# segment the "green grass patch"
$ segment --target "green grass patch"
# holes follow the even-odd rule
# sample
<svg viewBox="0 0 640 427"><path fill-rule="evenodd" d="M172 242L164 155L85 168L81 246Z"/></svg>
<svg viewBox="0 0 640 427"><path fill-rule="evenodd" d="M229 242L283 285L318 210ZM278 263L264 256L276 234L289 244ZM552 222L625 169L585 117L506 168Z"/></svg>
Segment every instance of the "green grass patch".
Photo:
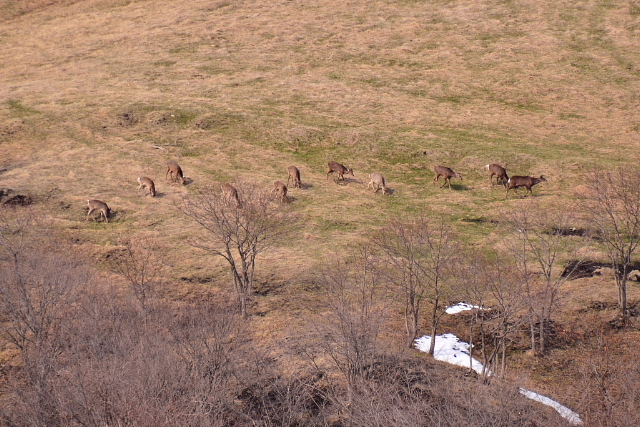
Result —
<svg viewBox="0 0 640 427"><path fill-rule="evenodd" d="M9 108L12 114L22 117L22 116L34 114L42 114L41 112L35 109L28 107L23 104L21 100L12 99L7 101L6 100L6 104Z"/></svg>
<svg viewBox="0 0 640 427"><path fill-rule="evenodd" d="M154 66L159 67L170 67L176 64L177 62L175 61L165 60L163 61L158 61L153 63Z"/></svg>
<svg viewBox="0 0 640 427"><path fill-rule="evenodd" d="M356 231L360 226L356 223L344 220L338 220L328 219L319 222L318 227L319 231L323 233L347 232L351 232Z"/></svg>

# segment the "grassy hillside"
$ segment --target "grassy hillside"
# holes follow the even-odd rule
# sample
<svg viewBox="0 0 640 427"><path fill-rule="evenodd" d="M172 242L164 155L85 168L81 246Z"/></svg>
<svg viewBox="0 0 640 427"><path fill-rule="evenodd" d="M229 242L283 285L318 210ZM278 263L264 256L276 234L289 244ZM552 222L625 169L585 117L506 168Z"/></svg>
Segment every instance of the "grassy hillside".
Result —
<svg viewBox="0 0 640 427"><path fill-rule="evenodd" d="M637 166L640 131L640 6L634 2L592 1L512 1L484 0L292 1L46 0L0 0L0 186L31 195L59 229L100 264L123 236L148 236L173 249L167 295L173 298L196 298L230 288L224 265L186 242L200 230L177 209L182 197L233 180L253 181L270 188L275 180L286 180L288 165L297 165L302 174L303 189L290 189L291 209L303 217L304 226L286 247L278 247L260 258L257 275L262 287L278 289L257 301L255 327L262 338L279 339L289 332L284 326L299 323L317 298L312 279L329 254L349 252L365 233L397 217L444 216L469 245L493 245L501 212L530 203L489 184L484 164L503 163L512 175L545 175L549 181L534 188L539 208L573 209L578 189L591 167ZM574 320L591 300L617 301L612 280L587 279L571 283L570 302L560 318ZM111 224L84 222L89 197L106 201L115 213ZM326 165L331 159L353 167L356 175L341 186L325 178ZM463 175L449 190L432 184L434 165L447 165ZM365 190L370 172L383 172L392 193L388 198ZM189 180L184 187L165 180L166 162L177 159ZM159 194L154 200L137 191L137 176L153 177ZM535 362L520 360L525 373ZM634 287L631 298L635 303L640 294Z"/></svg>

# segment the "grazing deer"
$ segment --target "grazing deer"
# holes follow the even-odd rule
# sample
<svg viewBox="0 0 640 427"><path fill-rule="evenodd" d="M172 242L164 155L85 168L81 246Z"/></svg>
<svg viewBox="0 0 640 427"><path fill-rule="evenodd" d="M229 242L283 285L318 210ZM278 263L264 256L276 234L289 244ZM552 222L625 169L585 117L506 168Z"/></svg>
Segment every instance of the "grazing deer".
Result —
<svg viewBox="0 0 640 427"><path fill-rule="evenodd" d="M107 204L103 202L98 200L93 199L88 201L88 206L89 210L87 216L85 220L87 221L92 213L96 210L100 212L99 218L103 216L106 222L109 222L110 209Z"/></svg>
<svg viewBox="0 0 640 427"><path fill-rule="evenodd" d="M241 203L238 194L237 189L229 183L221 184L222 196L226 201L227 203L231 203L232 199L235 203L237 208L241 208Z"/></svg>
<svg viewBox="0 0 640 427"><path fill-rule="evenodd" d="M153 197L157 196L156 195L156 191L154 181L147 177L138 177L137 180L140 185L138 189L139 190L146 188L148 189L148 194L149 194Z"/></svg>
<svg viewBox="0 0 640 427"><path fill-rule="evenodd" d="M375 192L373 193L378 193L378 190L382 189L382 195L387 194L386 191L386 182L384 177L379 173L371 173L370 176L370 181L367 187L367 189L371 188L375 188Z"/></svg>
<svg viewBox="0 0 640 427"><path fill-rule="evenodd" d="M299 169L295 166L289 166L288 169L288 176L287 185L289 185L289 180L292 179L294 188L301 188L301 182L300 173Z"/></svg>
<svg viewBox="0 0 640 427"><path fill-rule="evenodd" d="M490 174L490 181L493 188L494 185L492 178L495 174L496 177L496 185L501 181L506 188L509 177L507 173L505 168L497 164L487 164L486 167Z"/></svg>
<svg viewBox="0 0 640 427"><path fill-rule="evenodd" d="M433 181L434 183L439 180L440 176L444 176L444 181L442 186L440 188L444 187L448 183L450 190L451 188L451 178L458 178L462 180L462 176L458 173L454 172L451 168L443 166L435 166L434 171L436 174Z"/></svg>
<svg viewBox="0 0 640 427"><path fill-rule="evenodd" d="M328 180L330 174L335 172L339 178L335 182L339 180L344 180L344 175L349 174L355 177L354 173L352 168L346 167L340 163L333 161L328 162L327 178Z"/></svg>
<svg viewBox="0 0 640 427"><path fill-rule="evenodd" d="M279 196L281 202L285 203L289 201L288 197L287 196L287 191L288 191L287 187L283 182L279 181L275 181L274 183L274 187L272 191L272 195Z"/></svg>
<svg viewBox="0 0 640 427"><path fill-rule="evenodd" d="M183 175L183 171L176 161L172 160L168 164L167 170L165 176L165 180L170 173L172 182L180 181L182 185L185 185L185 180Z"/></svg>
<svg viewBox="0 0 640 427"><path fill-rule="evenodd" d="M517 196L518 195L517 190L520 187L524 187L527 189L527 193L525 195L532 192L532 187L538 183L547 181L545 177L542 174L539 178L527 176L512 176L508 181L508 186L506 192L505 198L507 198L510 190L513 189Z"/></svg>

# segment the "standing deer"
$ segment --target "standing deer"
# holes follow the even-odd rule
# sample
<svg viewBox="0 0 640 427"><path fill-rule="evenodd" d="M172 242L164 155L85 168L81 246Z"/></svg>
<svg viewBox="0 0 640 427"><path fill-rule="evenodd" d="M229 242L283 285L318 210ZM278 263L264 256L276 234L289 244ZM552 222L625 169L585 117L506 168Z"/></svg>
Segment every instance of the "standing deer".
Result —
<svg viewBox="0 0 640 427"><path fill-rule="evenodd" d="M139 190L146 188L148 189L148 194L149 194L153 197L157 196L156 195L156 191L154 181L147 177L138 177L137 180L140 185L138 189Z"/></svg>
<svg viewBox="0 0 640 427"><path fill-rule="evenodd" d="M371 189L375 188L374 194L378 192L378 190L382 189L382 195L387 194L386 191L386 183L385 179L381 174L376 172L377 173L371 173L370 176L370 181L366 189L373 188Z"/></svg>
<svg viewBox="0 0 640 427"><path fill-rule="evenodd" d="M288 197L287 196L287 191L288 191L287 187L283 182L279 181L275 181L274 183L274 187L272 191L272 195L279 196L281 202L285 203L289 201Z"/></svg>
<svg viewBox="0 0 640 427"><path fill-rule="evenodd" d="M171 160L168 164L167 170L165 176L165 180L170 173L172 182L180 181L182 185L185 185L185 180L183 174L183 172L181 168L175 160Z"/></svg>
<svg viewBox="0 0 640 427"><path fill-rule="evenodd" d="M507 173L505 168L497 164L487 164L486 167L490 174L490 181L493 188L494 185L492 178L495 174L496 177L496 185L501 181L506 188L509 177Z"/></svg>
<svg viewBox="0 0 640 427"><path fill-rule="evenodd" d="M448 183L450 190L451 188L451 178L458 178L462 180L462 176L458 173L453 171L451 168L443 166L435 166L434 171L436 174L433 181L434 183L439 180L440 176L444 176L444 181L442 186L440 188L444 187Z"/></svg>
<svg viewBox="0 0 640 427"><path fill-rule="evenodd" d="M88 206L89 210L87 216L85 220L87 221L92 213L96 210L100 212L99 217L104 217L105 221L109 222L110 209L107 204L99 200L92 199L88 201Z"/></svg>
<svg viewBox="0 0 640 427"><path fill-rule="evenodd" d="M231 201L235 201L236 208L241 208L241 203L238 194L237 189L229 183L221 184L222 196L226 201L227 203L231 203Z"/></svg>
<svg viewBox="0 0 640 427"><path fill-rule="evenodd" d="M330 174L335 172L339 178L335 182L339 180L344 180L344 175L349 174L355 177L354 173L352 168L346 167L340 163L333 161L328 162L327 178L328 180Z"/></svg>
<svg viewBox="0 0 640 427"><path fill-rule="evenodd" d="M289 166L288 169L288 176L287 185L289 185L289 180L292 179L294 188L301 188L301 182L300 173L299 169L295 166Z"/></svg>
<svg viewBox="0 0 640 427"><path fill-rule="evenodd" d="M520 187L524 187L527 189L527 193L525 195L532 192L532 187L538 183L547 181L545 177L542 174L539 178L527 176L512 176L508 181L508 186L506 192L505 198L507 198L510 190L513 189L517 196L518 195L517 190Z"/></svg>

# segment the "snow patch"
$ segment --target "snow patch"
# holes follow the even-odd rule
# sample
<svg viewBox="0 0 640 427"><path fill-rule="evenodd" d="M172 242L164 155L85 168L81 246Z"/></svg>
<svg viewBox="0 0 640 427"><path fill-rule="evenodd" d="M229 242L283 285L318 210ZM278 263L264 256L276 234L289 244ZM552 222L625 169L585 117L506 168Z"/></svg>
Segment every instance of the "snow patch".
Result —
<svg viewBox="0 0 640 427"><path fill-rule="evenodd" d="M447 333L436 337L434 351L434 358L438 360L473 369L476 373L483 374L484 365L470 356L470 344L459 340L459 338L451 333ZM555 401L547 397L526 389L520 388L520 393L528 398L553 408L572 425L576 426L583 425L583 422L577 413ZM428 352L431 344L431 336L424 336L415 340L415 346L419 351ZM491 371L485 371L485 375L491 375Z"/></svg>
<svg viewBox="0 0 640 427"><path fill-rule="evenodd" d="M551 407L557 411L562 417L568 420L570 424L575 426L584 424L583 422L578 414L570 409L551 399L547 397L534 392L523 388L519 388L521 394L530 399Z"/></svg>
<svg viewBox="0 0 640 427"><path fill-rule="evenodd" d="M480 362L470 356L470 349L471 345L458 339L455 335L449 333L443 335L437 336L435 341L434 358L443 361L453 364L473 369L473 370L482 375L484 367ZM424 336L415 340L415 345L417 349L424 352L428 352L431 344L431 336ZM490 376L490 371L485 373Z"/></svg>
<svg viewBox="0 0 640 427"><path fill-rule="evenodd" d="M448 314L455 314L459 313L463 311L475 309L482 309L482 307L469 304L467 303L461 302L453 306L448 307L445 311Z"/></svg>

